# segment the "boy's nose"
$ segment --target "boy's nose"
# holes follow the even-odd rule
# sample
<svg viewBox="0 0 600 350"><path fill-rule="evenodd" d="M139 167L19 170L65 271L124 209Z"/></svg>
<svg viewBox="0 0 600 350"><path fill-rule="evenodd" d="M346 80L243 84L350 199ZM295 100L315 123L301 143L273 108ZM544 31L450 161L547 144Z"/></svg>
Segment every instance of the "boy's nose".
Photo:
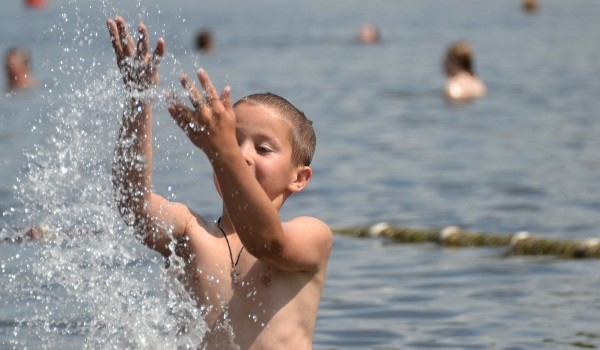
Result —
<svg viewBox="0 0 600 350"><path fill-rule="evenodd" d="M252 165L252 153L254 149L253 146L248 144L249 143L245 143L241 145L240 144L240 149L243 156L245 160L248 165Z"/></svg>

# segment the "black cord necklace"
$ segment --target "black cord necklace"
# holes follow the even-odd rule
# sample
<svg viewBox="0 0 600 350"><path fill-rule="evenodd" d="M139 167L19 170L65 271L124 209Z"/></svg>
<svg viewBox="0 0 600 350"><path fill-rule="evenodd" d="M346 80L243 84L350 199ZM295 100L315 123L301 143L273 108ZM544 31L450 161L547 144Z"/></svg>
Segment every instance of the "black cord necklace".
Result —
<svg viewBox="0 0 600 350"><path fill-rule="evenodd" d="M233 256L233 255L230 244L228 240L227 236L224 231L221 227L220 225L222 217L220 217L217 221L217 226L220 230L222 233L226 241L228 248L232 267L231 268L230 276L231 276L233 284L237 284L237 278L240 274L237 270L237 266L239 262L244 247L243 244L238 254L236 261L234 263Z"/></svg>

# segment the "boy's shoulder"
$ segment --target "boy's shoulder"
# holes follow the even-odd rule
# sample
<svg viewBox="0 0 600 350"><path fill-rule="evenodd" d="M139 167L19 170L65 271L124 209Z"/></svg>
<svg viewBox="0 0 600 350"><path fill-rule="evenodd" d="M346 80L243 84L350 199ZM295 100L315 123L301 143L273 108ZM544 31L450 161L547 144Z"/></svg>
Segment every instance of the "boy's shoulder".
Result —
<svg viewBox="0 0 600 350"><path fill-rule="evenodd" d="M305 248L309 247L314 250L315 253L319 251L321 252L319 260L328 256L331 250L333 241L333 234L331 228L322 220L315 217L307 216L299 216L283 223L284 230L290 237L294 237L292 241L299 241L300 245Z"/></svg>
<svg viewBox="0 0 600 350"><path fill-rule="evenodd" d="M332 232L329 226L322 220L318 218L310 216L298 216L287 221L283 222L284 228L291 228L301 230L309 230L331 235Z"/></svg>
<svg viewBox="0 0 600 350"><path fill-rule="evenodd" d="M211 227L216 225L216 220L211 220L205 217L188 207L187 209L189 213L189 217L185 226L184 235L185 236L195 233L207 233L212 231Z"/></svg>

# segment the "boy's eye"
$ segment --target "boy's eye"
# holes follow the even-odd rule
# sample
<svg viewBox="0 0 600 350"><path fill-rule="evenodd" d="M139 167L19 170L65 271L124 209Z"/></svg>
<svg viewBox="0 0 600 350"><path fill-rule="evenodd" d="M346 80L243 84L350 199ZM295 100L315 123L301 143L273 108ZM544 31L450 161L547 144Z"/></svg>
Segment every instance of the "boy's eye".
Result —
<svg viewBox="0 0 600 350"><path fill-rule="evenodd" d="M273 151L269 148L265 146L259 146L255 148L259 154L266 154L271 152Z"/></svg>

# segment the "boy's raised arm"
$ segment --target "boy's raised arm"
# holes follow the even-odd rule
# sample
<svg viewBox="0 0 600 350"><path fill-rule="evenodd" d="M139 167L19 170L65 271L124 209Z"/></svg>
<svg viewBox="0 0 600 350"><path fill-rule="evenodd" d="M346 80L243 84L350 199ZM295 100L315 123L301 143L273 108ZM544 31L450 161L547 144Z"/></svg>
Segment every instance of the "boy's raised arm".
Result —
<svg viewBox="0 0 600 350"><path fill-rule="evenodd" d="M236 137L236 116L230 100L230 91L227 86L219 96L206 72L201 70L198 77L205 92L205 97L187 77L182 77L182 83L190 92L190 99L194 108L190 109L182 101L177 101L170 105L168 109L174 119L195 145L203 150L211 161L228 216L245 248L254 256L282 270L314 272L323 270L326 265L332 242L331 231L326 224L315 218L302 217L289 221L284 225L281 221L278 210L256 179L241 152Z"/></svg>
<svg viewBox="0 0 600 350"><path fill-rule="evenodd" d="M182 233L190 215L189 210L181 204L171 203L152 192L152 163L153 159L152 126L152 98L150 94L159 81L158 66L164 53L164 40L159 39L155 50L151 56L149 52L149 40L147 30L143 24L139 25L140 38L136 47L123 18L117 16L116 20L108 19L107 24L119 68L127 91L122 122L116 144L113 162L113 183L115 199L120 213L128 225L133 226L148 246L166 255L171 254L167 247L170 240L167 231L171 230L175 233Z"/></svg>

